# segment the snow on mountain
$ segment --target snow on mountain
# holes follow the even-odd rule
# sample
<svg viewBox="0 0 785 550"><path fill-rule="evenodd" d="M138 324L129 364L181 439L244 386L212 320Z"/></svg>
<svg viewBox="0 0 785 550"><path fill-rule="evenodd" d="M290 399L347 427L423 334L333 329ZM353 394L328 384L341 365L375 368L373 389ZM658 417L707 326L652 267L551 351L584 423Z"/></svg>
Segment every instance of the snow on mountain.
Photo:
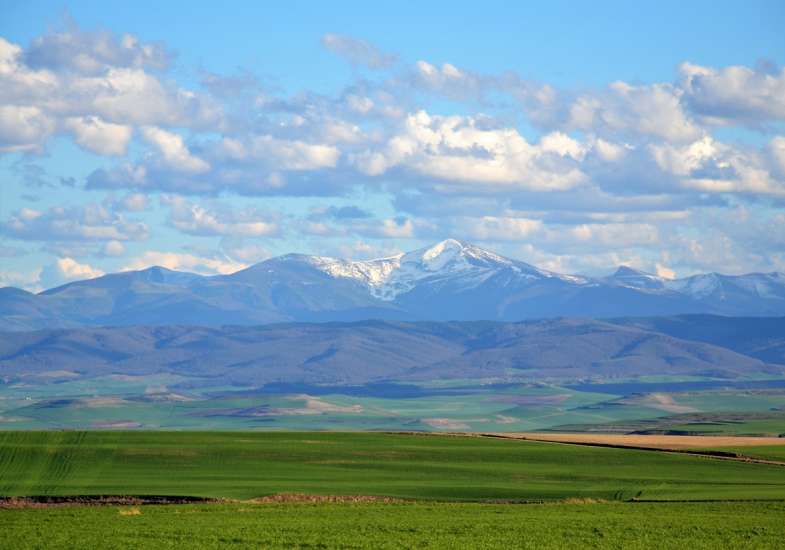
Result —
<svg viewBox="0 0 785 550"><path fill-rule="evenodd" d="M785 300L785 275L781 273L753 273L735 276L712 273L700 274L677 279L668 279L621 265L613 275L601 280L613 285L654 292L674 292L696 300L724 300L739 299L740 295L767 300Z"/></svg>
<svg viewBox="0 0 785 550"><path fill-rule="evenodd" d="M710 273L708 274L701 274L685 278L672 280L666 283L667 288L679 292L683 293L696 298L705 298L718 290L722 286L717 273Z"/></svg>
<svg viewBox="0 0 785 550"><path fill-rule="evenodd" d="M742 316L785 316L785 275L776 272L730 276L711 273L671 280L623 266L609 277L595 278L556 274L452 238L427 247L381 259L354 261L295 253L270 259L228 275L202 276L154 267L141 271L110 274L95 279L75 282L36 294L4 289L0 294L0 331L77 326L150 324L247 325L283 322L356 321L366 319L409 320L517 320L566 316L602 318L700 313Z"/></svg>
<svg viewBox="0 0 785 550"><path fill-rule="evenodd" d="M481 288L486 282L501 292L506 286L514 293L538 283L563 283L554 299L564 298L564 292L606 288L629 289L651 297L668 297L672 300L676 294L687 300L707 302L705 310L714 311L715 300L732 301L755 299L780 303L785 301L785 275L778 273L729 276L712 273L671 280L626 266L619 266L613 275L602 278L594 278L554 273L522 262L504 257L474 245L450 238L430 246L384 258L354 261L324 256L292 254L269 260L246 270L258 274L261 267L272 273L276 271L269 264L287 263L305 264L339 281L352 281L360 284L367 298L388 304L397 303L403 296L417 289L433 295L441 294L450 295ZM692 302L684 306L684 311L691 311L697 306Z"/></svg>
<svg viewBox="0 0 785 550"><path fill-rule="evenodd" d="M393 301L399 295L410 291L419 283L426 280L450 279L453 283L465 289L474 288L502 270L510 270L521 278L537 279L554 277L581 283L584 279L555 274L524 263L512 260L467 243L453 239L447 239L432 246L384 258L362 261L351 261L319 256L310 256L308 262L331 276L355 279L367 285L372 296L383 301Z"/></svg>
<svg viewBox="0 0 785 550"><path fill-rule="evenodd" d="M604 280L610 283L635 289L656 290L664 289L667 280L659 276L625 266L621 266L610 276Z"/></svg>
<svg viewBox="0 0 785 550"><path fill-rule="evenodd" d="M695 298L704 299L712 296L719 299L725 299L737 294L743 294L763 299L785 300L785 274L774 272L772 273L754 273L736 276L723 275L715 273L701 274L666 282L666 288L689 295Z"/></svg>

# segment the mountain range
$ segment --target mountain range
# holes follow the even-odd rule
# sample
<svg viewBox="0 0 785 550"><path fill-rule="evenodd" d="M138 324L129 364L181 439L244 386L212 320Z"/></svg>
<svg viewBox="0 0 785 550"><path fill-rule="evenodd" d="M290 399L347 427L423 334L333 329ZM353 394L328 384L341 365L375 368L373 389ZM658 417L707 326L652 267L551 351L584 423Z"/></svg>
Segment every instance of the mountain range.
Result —
<svg viewBox="0 0 785 550"><path fill-rule="evenodd" d="M257 326L194 327L182 326L152 327L100 327L0 333L0 382L29 385L112 375L132 378L152 375L176 377L198 386L230 386L255 387L271 384L357 385L389 382L419 383L437 380L516 382L549 382L633 379L643 377L694 377L725 380L785 378L785 323L782 318L754 319L696 316L682 316L663 319L627 319L608 321L581 319L554 319L505 323L488 321L444 322L365 321L350 323L303 323ZM708 325L728 335L739 329L742 334L717 345L708 331L701 340L702 326ZM747 338L745 334L759 332L758 338ZM650 325L661 324L659 332ZM694 339L675 336L686 334Z"/></svg>
<svg viewBox="0 0 785 550"><path fill-rule="evenodd" d="M0 332L97 326L176 325L221 326L295 322L356 321L366 319L408 321L489 320L502 321L562 317L598 318L706 314L765 317L785 315L785 273L755 273L735 276L712 273L671 280L621 266L609 277L591 277L553 273L452 238L428 247L382 259L359 261L295 254L272 258L232 274L208 276L174 271L160 267L109 274L95 279L77 281L37 293L11 287L0 288Z"/></svg>

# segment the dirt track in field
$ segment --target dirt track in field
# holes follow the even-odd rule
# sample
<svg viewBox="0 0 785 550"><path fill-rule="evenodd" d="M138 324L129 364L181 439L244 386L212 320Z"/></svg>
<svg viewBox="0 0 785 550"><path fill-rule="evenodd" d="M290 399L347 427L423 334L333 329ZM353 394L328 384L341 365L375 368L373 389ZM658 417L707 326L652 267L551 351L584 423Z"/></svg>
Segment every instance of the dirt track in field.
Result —
<svg viewBox="0 0 785 550"><path fill-rule="evenodd" d="M567 443L607 445L622 447L647 448L665 450L692 450L715 449L735 447L779 445L785 445L785 438L769 437L719 436L694 436L648 435L604 434L578 433L490 433L486 435L519 439Z"/></svg>

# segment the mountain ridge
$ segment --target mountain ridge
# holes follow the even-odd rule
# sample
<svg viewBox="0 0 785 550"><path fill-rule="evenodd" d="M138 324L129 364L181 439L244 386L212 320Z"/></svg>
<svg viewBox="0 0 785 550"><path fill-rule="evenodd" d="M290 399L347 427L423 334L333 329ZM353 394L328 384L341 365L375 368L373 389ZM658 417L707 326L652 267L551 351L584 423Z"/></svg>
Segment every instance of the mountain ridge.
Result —
<svg viewBox="0 0 785 550"><path fill-rule="evenodd" d="M410 320L487 320L512 321L563 316L601 318L687 314L715 314L737 316L785 316L785 275L775 272L731 276L711 273L671 280L623 266L605 278L554 273L453 238L428 247L375 260L348 260L323 256L291 254L271 258L231 274L207 276L154 266L143 270L112 273L93 279L72 282L34 294L10 287L0 288L0 330L24 330L86 326L122 326L138 324L248 325L283 322L348 321L367 319Z"/></svg>

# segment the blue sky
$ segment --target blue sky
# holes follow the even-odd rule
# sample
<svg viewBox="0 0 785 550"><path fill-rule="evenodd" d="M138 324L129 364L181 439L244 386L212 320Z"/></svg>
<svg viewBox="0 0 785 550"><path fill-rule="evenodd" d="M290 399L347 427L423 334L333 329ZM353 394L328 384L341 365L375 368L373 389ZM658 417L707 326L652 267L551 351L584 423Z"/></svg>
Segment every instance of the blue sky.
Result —
<svg viewBox="0 0 785 550"><path fill-rule="evenodd" d="M337 3L155 3L45 2L5 0L0 31L0 284L37 289L106 272L155 264L207 273L232 271L275 254L296 251L360 258L394 253L448 237L458 237L558 272L605 273L620 263L673 277L699 272L785 271L785 71L785 5L781 2L540 3L501 2Z"/></svg>

